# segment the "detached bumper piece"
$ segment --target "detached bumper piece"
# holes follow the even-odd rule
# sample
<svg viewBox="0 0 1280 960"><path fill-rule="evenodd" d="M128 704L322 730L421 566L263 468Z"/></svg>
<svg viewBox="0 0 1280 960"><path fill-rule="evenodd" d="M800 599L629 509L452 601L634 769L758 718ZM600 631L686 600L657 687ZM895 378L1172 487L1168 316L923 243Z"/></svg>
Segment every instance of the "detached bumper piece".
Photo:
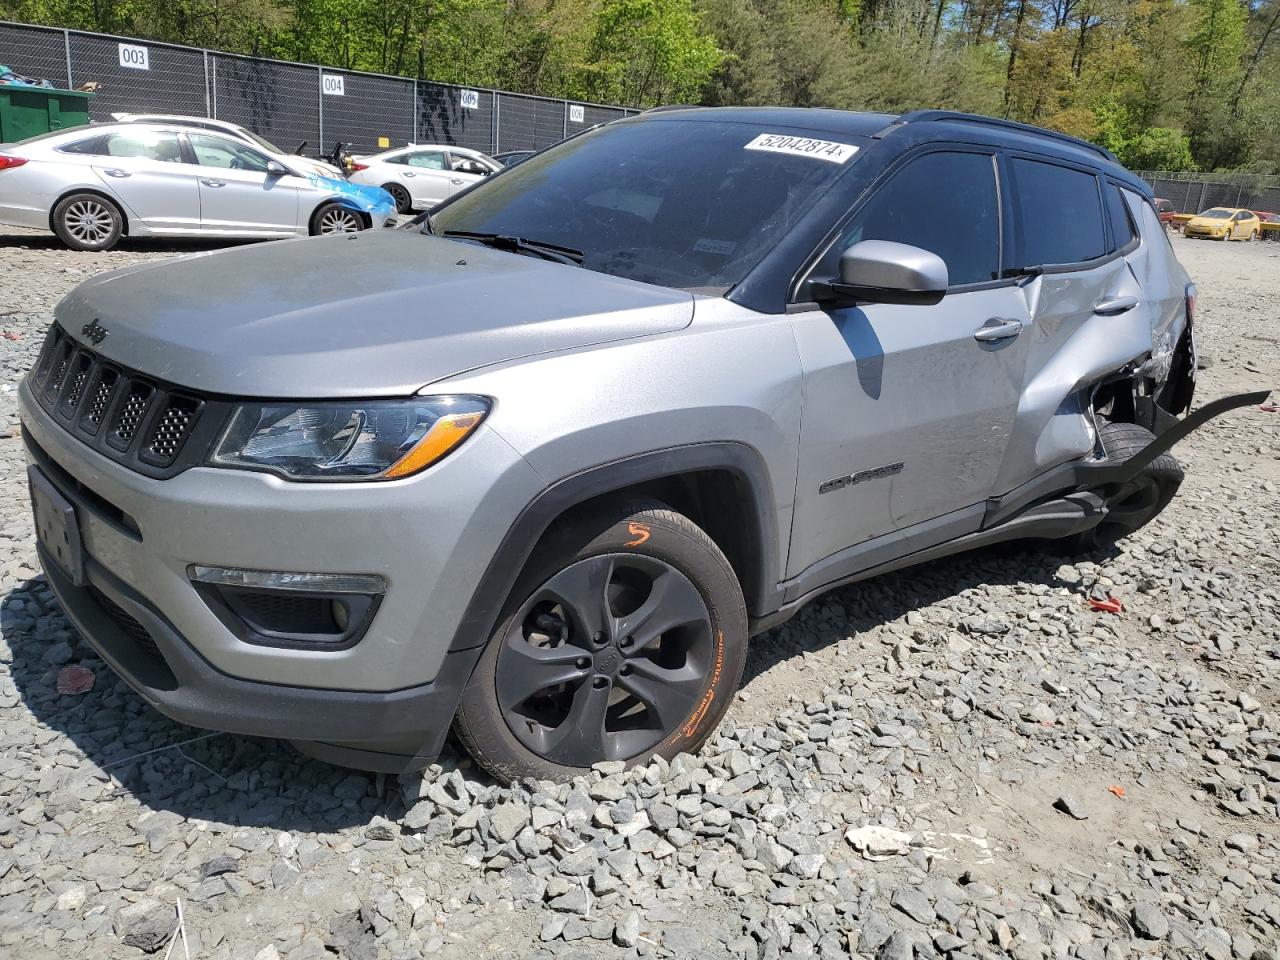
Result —
<svg viewBox="0 0 1280 960"><path fill-rule="evenodd" d="M314 689L250 681L225 675L202 658L156 608L89 557L84 558L84 586L76 586L41 545L39 557L51 587L69 620L109 666L151 706L173 719L189 725L231 733L293 740L305 753L367 769L396 773L424 766L436 757L448 732L462 690L479 655L479 650L450 653L434 682L397 691L377 692Z"/></svg>

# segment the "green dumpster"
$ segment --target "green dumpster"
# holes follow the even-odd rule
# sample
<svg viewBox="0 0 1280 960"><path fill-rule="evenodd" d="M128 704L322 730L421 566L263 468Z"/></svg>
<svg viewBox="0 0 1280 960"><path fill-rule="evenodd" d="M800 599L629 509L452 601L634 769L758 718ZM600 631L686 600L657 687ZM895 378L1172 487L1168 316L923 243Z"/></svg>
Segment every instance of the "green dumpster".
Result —
<svg viewBox="0 0 1280 960"><path fill-rule="evenodd" d="M2 84L0 88L0 143L11 143L40 134L87 124L89 120L89 100L92 94L74 91L9 84Z"/></svg>

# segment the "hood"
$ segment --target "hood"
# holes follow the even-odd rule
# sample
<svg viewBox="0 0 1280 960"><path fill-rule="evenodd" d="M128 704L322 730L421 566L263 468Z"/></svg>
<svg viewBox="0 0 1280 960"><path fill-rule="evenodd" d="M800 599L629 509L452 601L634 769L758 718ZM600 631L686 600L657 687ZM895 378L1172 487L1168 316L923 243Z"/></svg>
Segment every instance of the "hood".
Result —
<svg viewBox="0 0 1280 960"><path fill-rule="evenodd" d="M1232 221L1228 218L1218 218L1196 216L1187 221L1187 226L1194 226L1198 228L1211 228L1215 227L1222 228L1230 225Z"/></svg>
<svg viewBox="0 0 1280 960"><path fill-rule="evenodd" d="M432 382L481 366L551 352L682 329L692 320L693 299L690 294L543 260L407 231L376 231L249 245L170 261L142 264L94 277L74 289L58 307L57 318L70 335L83 340L82 328L96 319L109 333L92 348L109 359L168 382L200 391L242 397L299 398L404 396Z"/></svg>

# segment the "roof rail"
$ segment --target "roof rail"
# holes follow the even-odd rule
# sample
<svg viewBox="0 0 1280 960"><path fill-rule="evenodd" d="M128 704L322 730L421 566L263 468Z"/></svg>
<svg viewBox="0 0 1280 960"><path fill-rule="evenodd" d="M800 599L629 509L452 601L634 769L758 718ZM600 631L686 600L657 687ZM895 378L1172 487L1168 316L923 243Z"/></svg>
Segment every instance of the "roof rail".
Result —
<svg viewBox="0 0 1280 960"><path fill-rule="evenodd" d="M700 105L692 104L669 104L657 106L641 111L642 114L648 114L678 110L697 109Z"/></svg>
<svg viewBox="0 0 1280 960"><path fill-rule="evenodd" d="M1052 139L1092 151L1113 162L1119 162L1117 157L1109 150L1091 142L1066 134L1019 122L960 112L935 109L924 109L909 112L902 115L890 126L875 136L880 137L896 126L911 123L937 121L953 121L974 123Z"/></svg>

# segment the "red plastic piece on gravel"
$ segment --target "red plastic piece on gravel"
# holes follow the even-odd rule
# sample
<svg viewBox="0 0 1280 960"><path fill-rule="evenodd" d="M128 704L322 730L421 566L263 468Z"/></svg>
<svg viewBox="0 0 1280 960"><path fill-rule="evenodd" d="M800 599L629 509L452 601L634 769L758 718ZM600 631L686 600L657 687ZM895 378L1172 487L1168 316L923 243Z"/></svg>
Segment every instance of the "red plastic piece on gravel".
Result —
<svg viewBox="0 0 1280 960"><path fill-rule="evenodd" d="M1092 610L1098 612L1105 612L1117 614L1124 610L1124 606L1120 600L1108 596L1106 599L1098 599L1091 596L1088 601Z"/></svg>
<svg viewBox="0 0 1280 960"><path fill-rule="evenodd" d="M71 665L60 670L57 679L56 687L59 694L66 695L77 695L85 693L93 688L96 676L87 668L77 665Z"/></svg>
<svg viewBox="0 0 1280 960"><path fill-rule="evenodd" d="M1270 413L1280 412L1280 406L1263 404L1259 406L1260 411Z"/></svg>

